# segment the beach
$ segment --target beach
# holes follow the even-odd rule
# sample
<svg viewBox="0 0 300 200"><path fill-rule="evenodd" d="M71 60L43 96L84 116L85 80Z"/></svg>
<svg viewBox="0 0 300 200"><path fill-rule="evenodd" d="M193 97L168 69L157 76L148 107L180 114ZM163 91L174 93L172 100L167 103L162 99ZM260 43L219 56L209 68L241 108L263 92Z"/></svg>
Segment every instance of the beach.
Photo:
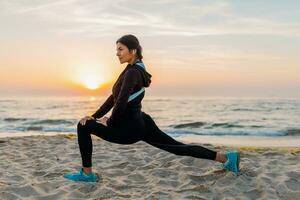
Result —
<svg viewBox="0 0 300 200"><path fill-rule="evenodd" d="M131 145L121 145L107 142L99 138L93 137L93 170L98 174L100 181L96 183L78 183L69 181L63 178L63 174L79 170L81 166L81 161L76 134L68 135L40 136L10 137L0 138L1 157L0 162L0 199L128 199L297 199L300 194L300 147L285 147L223 146L216 144L198 144L218 151L237 150L241 153L240 174L236 176L230 172L221 169L221 164L213 161L184 156L178 156L153 147L143 142L138 142Z"/></svg>
<svg viewBox="0 0 300 200"><path fill-rule="evenodd" d="M300 20L300 1L196 1L126 1L58 0L30 1L20 0L0 1L1 42L0 54L0 200L216 200L300 200ZM92 165L99 181L93 183L73 182L69 179L82 179L82 151L85 166L90 166L91 146L93 150ZM240 172L234 175L236 171L235 160L240 161ZM214 160L226 161L224 154L229 155L225 165ZM96 177L92 174L85 179L95 181ZM92 143L87 134L92 134ZM80 135L80 150L77 142ZM133 141L139 141L133 144L125 145Z"/></svg>

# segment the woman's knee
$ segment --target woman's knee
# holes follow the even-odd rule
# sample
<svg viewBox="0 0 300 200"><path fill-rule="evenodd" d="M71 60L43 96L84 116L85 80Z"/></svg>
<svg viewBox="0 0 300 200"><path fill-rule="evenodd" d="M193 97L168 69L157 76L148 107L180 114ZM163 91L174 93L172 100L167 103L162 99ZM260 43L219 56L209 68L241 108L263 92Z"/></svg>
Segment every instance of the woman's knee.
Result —
<svg viewBox="0 0 300 200"><path fill-rule="evenodd" d="M79 134L84 132L86 131L84 131L86 127L84 126L86 125L83 125L79 122L78 121L77 128L77 133Z"/></svg>
<svg viewBox="0 0 300 200"><path fill-rule="evenodd" d="M81 129L83 126L79 121L77 124L77 129Z"/></svg>

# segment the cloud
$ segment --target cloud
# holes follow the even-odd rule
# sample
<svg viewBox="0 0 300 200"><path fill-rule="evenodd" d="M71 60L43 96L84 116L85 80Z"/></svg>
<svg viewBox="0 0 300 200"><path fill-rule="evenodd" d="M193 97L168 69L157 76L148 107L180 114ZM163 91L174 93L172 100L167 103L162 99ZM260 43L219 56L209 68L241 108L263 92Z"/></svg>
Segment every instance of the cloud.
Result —
<svg viewBox="0 0 300 200"><path fill-rule="evenodd" d="M184 36L221 35L247 35L251 34L264 35L275 35L300 37L300 25L297 23L293 23L285 21L275 21L267 18L238 14L233 8L232 1L151 1L131 0L133 1L116 0L112 2L107 0L99 1L85 0L87 1L68 0L56 1L39 1L35 2L21 1L4 1L0 2L1 10L8 15L15 15L19 17L31 18L32 22L40 21L53 24L52 29L59 34L81 34L87 36L100 35L116 35L125 30L133 30L141 35L154 36L168 35L177 36Z"/></svg>

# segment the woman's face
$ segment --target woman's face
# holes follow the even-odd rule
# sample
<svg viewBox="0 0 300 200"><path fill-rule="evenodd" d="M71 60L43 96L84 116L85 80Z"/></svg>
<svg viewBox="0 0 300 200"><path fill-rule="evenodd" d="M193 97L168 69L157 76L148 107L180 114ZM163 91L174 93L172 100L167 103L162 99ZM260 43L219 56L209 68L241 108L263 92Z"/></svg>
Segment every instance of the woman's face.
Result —
<svg viewBox="0 0 300 200"><path fill-rule="evenodd" d="M135 50L133 50L130 52L128 48L124 45L121 43L119 42L116 44L117 48L116 46L117 51L116 55L119 59L120 63L122 64L126 62L131 62L135 60L136 56Z"/></svg>

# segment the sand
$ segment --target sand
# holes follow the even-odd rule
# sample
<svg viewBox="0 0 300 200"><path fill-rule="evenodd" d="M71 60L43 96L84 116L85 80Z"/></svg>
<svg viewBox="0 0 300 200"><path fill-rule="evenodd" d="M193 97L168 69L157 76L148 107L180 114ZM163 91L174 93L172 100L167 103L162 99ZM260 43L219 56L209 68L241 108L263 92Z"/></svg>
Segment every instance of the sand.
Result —
<svg viewBox="0 0 300 200"><path fill-rule="evenodd" d="M274 148L225 146L206 144L199 144L212 149L224 151L231 149L241 151L241 172L239 176L234 176L231 172L221 171L221 164L213 161L184 156L177 156L151 146L141 141L132 145L120 145L106 142L98 138L93 138L94 147L93 158L94 171L100 175L100 181L96 183L77 183L69 181L63 178L63 174L81 169L81 161L76 136L68 136L58 135L56 136L34 136L10 138L0 138L0 199L114 199L251 199L297 199L300 195L300 147L286 148Z"/></svg>

